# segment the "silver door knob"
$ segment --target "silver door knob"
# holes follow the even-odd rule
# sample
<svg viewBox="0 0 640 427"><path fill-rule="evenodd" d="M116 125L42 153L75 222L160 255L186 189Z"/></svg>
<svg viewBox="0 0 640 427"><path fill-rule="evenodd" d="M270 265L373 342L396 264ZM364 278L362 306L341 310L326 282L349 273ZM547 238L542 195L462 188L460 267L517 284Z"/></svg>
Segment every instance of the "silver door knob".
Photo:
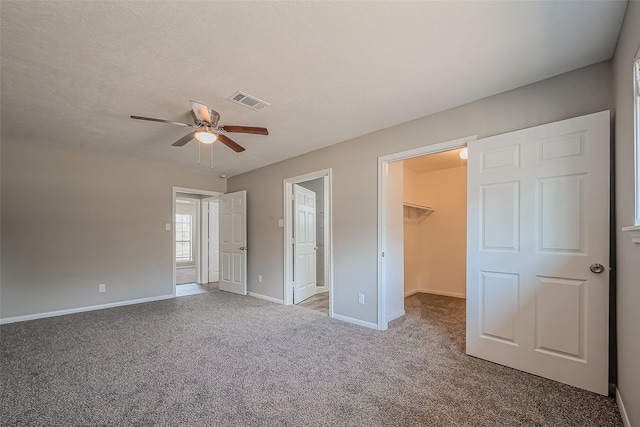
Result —
<svg viewBox="0 0 640 427"><path fill-rule="evenodd" d="M598 274L602 273L605 269L606 268L602 265L598 263L595 263L590 265L590 271L594 273Z"/></svg>
<svg viewBox="0 0 640 427"><path fill-rule="evenodd" d="M240 250L244 251L248 249L245 247L240 247L239 250Z"/></svg>

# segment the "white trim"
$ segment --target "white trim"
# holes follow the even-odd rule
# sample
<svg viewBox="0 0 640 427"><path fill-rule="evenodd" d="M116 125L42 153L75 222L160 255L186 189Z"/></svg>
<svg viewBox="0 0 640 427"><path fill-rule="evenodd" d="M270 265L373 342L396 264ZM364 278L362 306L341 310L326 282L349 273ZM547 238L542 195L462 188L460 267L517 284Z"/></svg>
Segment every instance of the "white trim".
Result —
<svg viewBox="0 0 640 427"><path fill-rule="evenodd" d="M422 289L418 292L424 293L445 296L466 299L466 295L461 293L449 292L436 290Z"/></svg>
<svg viewBox="0 0 640 427"><path fill-rule="evenodd" d="M283 300L256 293L248 291L247 295L249 296L268 301L273 303L280 304L284 304Z"/></svg>
<svg viewBox="0 0 640 427"><path fill-rule="evenodd" d="M637 226L631 226L623 227L622 230L624 232L629 232L629 235L631 238L632 243L639 244L640 244L640 225L635 225Z"/></svg>
<svg viewBox="0 0 640 427"><path fill-rule="evenodd" d="M640 58L638 58L636 53L633 63L633 120L634 164L634 188L635 192L634 221L634 225L640 226Z"/></svg>
<svg viewBox="0 0 640 427"><path fill-rule="evenodd" d="M26 321L65 315L104 309L136 304L151 302L174 298L174 295L164 295L162 296L150 297L132 300L121 301L117 302L98 305L46 312L20 316L17 316L0 319L0 324L5 324Z"/></svg>
<svg viewBox="0 0 640 427"><path fill-rule="evenodd" d="M200 200L199 212L200 216L199 226L199 251L198 264L199 268L197 272L197 282L201 284L209 283L208 276L209 278L209 207L208 198L206 203L201 203L206 200Z"/></svg>
<svg viewBox="0 0 640 427"><path fill-rule="evenodd" d="M473 135L445 142L434 144L400 152L384 156L378 157L378 178L377 182L378 188L378 240L377 247L378 253L377 257L378 267L377 294L378 306L377 329L382 330L386 330L388 326L385 315L385 290L382 252L384 252L384 203L387 198L385 189L386 187L384 169L387 163L440 152L452 150L458 148L466 147L467 143L477 139L477 135Z"/></svg>
<svg viewBox="0 0 640 427"><path fill-rule="evenodd" d="M289 274L292 270L292 262L293 250L291 246L293 221L291 207L293 202L292 198L293 188L293 184L304 182L320 178L324 178L325 222L325 287L328 287L329 293L329 317L334 317L333 306L333 263L332 196L332 168L322 170L288 178L283 181L283 210L285 223L283 232L284 236L284 251L283 302L286 306L293 304L293 276Z"/></svg>
<svg viewBox="0 0 640 427"><path fill-rule="evenodd" d="M417 289L405 293L405 298L413 295L419 293L423 293L437 295L466 299L466 295L461 293L449 292L436 290L422 289Z"/></svg>
<svg viewBox="0 0 640 427"><path fill-rule="evenodd" d="M392 315L390 315L387 321L390 322L396 319L405 315L405 310L402 310ZM376 327L377 329L377 324Z"/></svg>
<svg viewBox="0 0 640 427"><path fill-rule="evenodd" d="M631 427L631 425L625 407L623 403L622 397L620 393L618 388L616 386L616 401L623 423L624 427Z"/></svg>
<svg viewBox="0 0 640 427"><path fill-rule="evenodd" d="M334 313L333 318L345 322L354 324L372 329L378 329L377 324L372 322L368 322L353 318L350 317L337 314Z"/></svg>
<svg viewBox="0 0 640 427"><path fill-rule="evenodd" d="M317 286L316 289L316 294L327 292L329 291L328 287L324 286Z"/></svg>

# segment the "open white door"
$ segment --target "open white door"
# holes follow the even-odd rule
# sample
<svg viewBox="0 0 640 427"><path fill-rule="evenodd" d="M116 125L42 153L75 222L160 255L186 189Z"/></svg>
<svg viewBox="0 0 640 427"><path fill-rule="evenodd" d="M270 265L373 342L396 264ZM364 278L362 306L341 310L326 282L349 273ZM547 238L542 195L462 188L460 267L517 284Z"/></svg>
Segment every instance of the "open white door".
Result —
<svg viewBox="0 0 640 427"><path fill-rule="evenodd" d="M294 184L294 261L294 305L316 294L316 253L317 249L316 242L316 193L300 186L301 185Z"/></svg>
<svg viewBox="0 0 640 427"><path fill-rule="evenodd" d="M220 278L219 282L220 290L247 295L247 279L246 275L247 265L246 208L246 191L240 191L219 196L219 220L220 252Z"/></svg>
<svg viewBox="0 0 640 427"><path fill-rule="evenodd" d="M609 111L585 116L470 142L468 164L468 220L467 323L466 345L468 354L605 395L608 391L609 197Z"/></svg>
<svg viewBox="0 0 640 427"><path fill-rule="evenodd" d="M210 283L219 281L219 259L220 255L219 246L219 200L208 202L209 206L208 214L209 228L208 262L209 269L208 270L208 282Z"/></svg>

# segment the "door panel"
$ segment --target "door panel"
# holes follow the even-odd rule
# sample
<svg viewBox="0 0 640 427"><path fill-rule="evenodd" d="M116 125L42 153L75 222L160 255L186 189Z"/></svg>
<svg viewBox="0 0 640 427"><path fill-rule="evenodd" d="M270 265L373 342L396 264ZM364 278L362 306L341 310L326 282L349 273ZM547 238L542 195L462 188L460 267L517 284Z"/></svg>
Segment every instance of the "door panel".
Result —
<svg viewBox="0 0 640 427"><path fill-rule="evenodd" d="M481 197L482 246L484 250L519 251L519 182L506 182L508 183L492 184L480 187L482 192Z"/></svg>
<svg viewBox="0 0 640 427"><path fill-rule="evenodd" d="M483 337L504 341L505 343L517 345L516 338L516 328L518 311L519 281L519 276L515 274L510 274L491 272L481 272L482 289L481 294L481 311L480 315L481 327L480 329Z"/></svg>
<svg viewBox="0 0 640 427"><path fill-rule="evenodd" d="M601 274L595 274L588 269L592 263L609 264L609 112L603 112L474 141L469 143L468 190L467 353L479 357L602 394L608 393L608 268Z"/></svg>
<svg viewBox="0 0 640 427"><path fill-rule="evenodd" d="M294 305L314 295L317 287L316 278L316 193L294 183L293 187L294 193L294 205L295 209L294 222L294 228L295 232L294 241Z"/></svg>
<svg viewBox="0 0 640 427"><path fill-rule="evenodd" d="M247 295L247 280L246 276L247 262L246 254L247 250L246 223L246 190L222 195L219 199L220 247L220 290Z"/></svg>
<svg viewBox="0 0 640 427"><path fill-rule="evenodd" d="M584 253L583 239L585 235L583 214L585 210L584 201L585 174L578 175L560 176L538 179L537 183L539 204L538 227L541 232L539 239L539 251L551 253L558 252L565 252Z"/></svg>
<svg viewBox="0 0 640 427"><path fill-rule="evenodd" d="M560 279L556 278L538 277L538 283L536 309L536 351L546 352L553 355L564 357L568 356L584 361L584 335L585 331L584 324L584 305L585 281Z"/></svg>

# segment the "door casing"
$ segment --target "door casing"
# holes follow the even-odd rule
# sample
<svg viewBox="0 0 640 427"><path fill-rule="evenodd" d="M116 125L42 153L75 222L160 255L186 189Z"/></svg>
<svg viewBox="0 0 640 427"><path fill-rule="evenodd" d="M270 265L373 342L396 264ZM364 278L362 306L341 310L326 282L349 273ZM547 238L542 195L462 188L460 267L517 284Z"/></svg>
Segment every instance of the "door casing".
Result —
<svg viewBox="0 0 640 427"><path fill-rule="evenodd" d="M292 259L293 255L292 238L293 217L292 206L293 201L292 196L294 183L295 184L320 178L324 178L325 232L325 246L324 251L325 267L325 283L328 283L329 289L329 317L333 317L333 298L334 294L333 285L333 268L332 195L332 169L325 169L294 177L288 178L283 181L283 187L284 237L284 275L283 286L284 304L289 305L293 304L293 287L294 283L292 273L293 268Z"/></svg>
<svg viewBox="0 0 640 427"><path fill-rule="evenodd" d="M183 193L211 197L216 197L224 193L221 192L217 192L206 190L172 186L172 210L171 227L172 239L171 237L172 247L172 263L173 267L172 276L172 282L173 296L176 297L176 260L175 262L176 255L175 232L176 201L177 193ZM199 267L196 263L196 277L199 277ZM198 259L200 258L199 247L196 248ZM199 211L197 214L198 218L196 220L198 221L201 216Z"/></svg>
<svg viewBox="0 0 640 427"><path fill-rule="evenodd" d="M377 311L377 330L384 330L388 328L389 319L387 318L386 295L395 290L389 288L385 275L392 269L398 271L404 271L403 258L397 259L382 256L389 242L389 233L390 225L386 213L386 203L389 198L388 191L387 169L389 163L465 147L469 141L477 139L475 135L400 152L379 157L378 162L378 254ZM396 291L404 293L404 288ZM398 226L402 229L402 223Z"/></svg>

